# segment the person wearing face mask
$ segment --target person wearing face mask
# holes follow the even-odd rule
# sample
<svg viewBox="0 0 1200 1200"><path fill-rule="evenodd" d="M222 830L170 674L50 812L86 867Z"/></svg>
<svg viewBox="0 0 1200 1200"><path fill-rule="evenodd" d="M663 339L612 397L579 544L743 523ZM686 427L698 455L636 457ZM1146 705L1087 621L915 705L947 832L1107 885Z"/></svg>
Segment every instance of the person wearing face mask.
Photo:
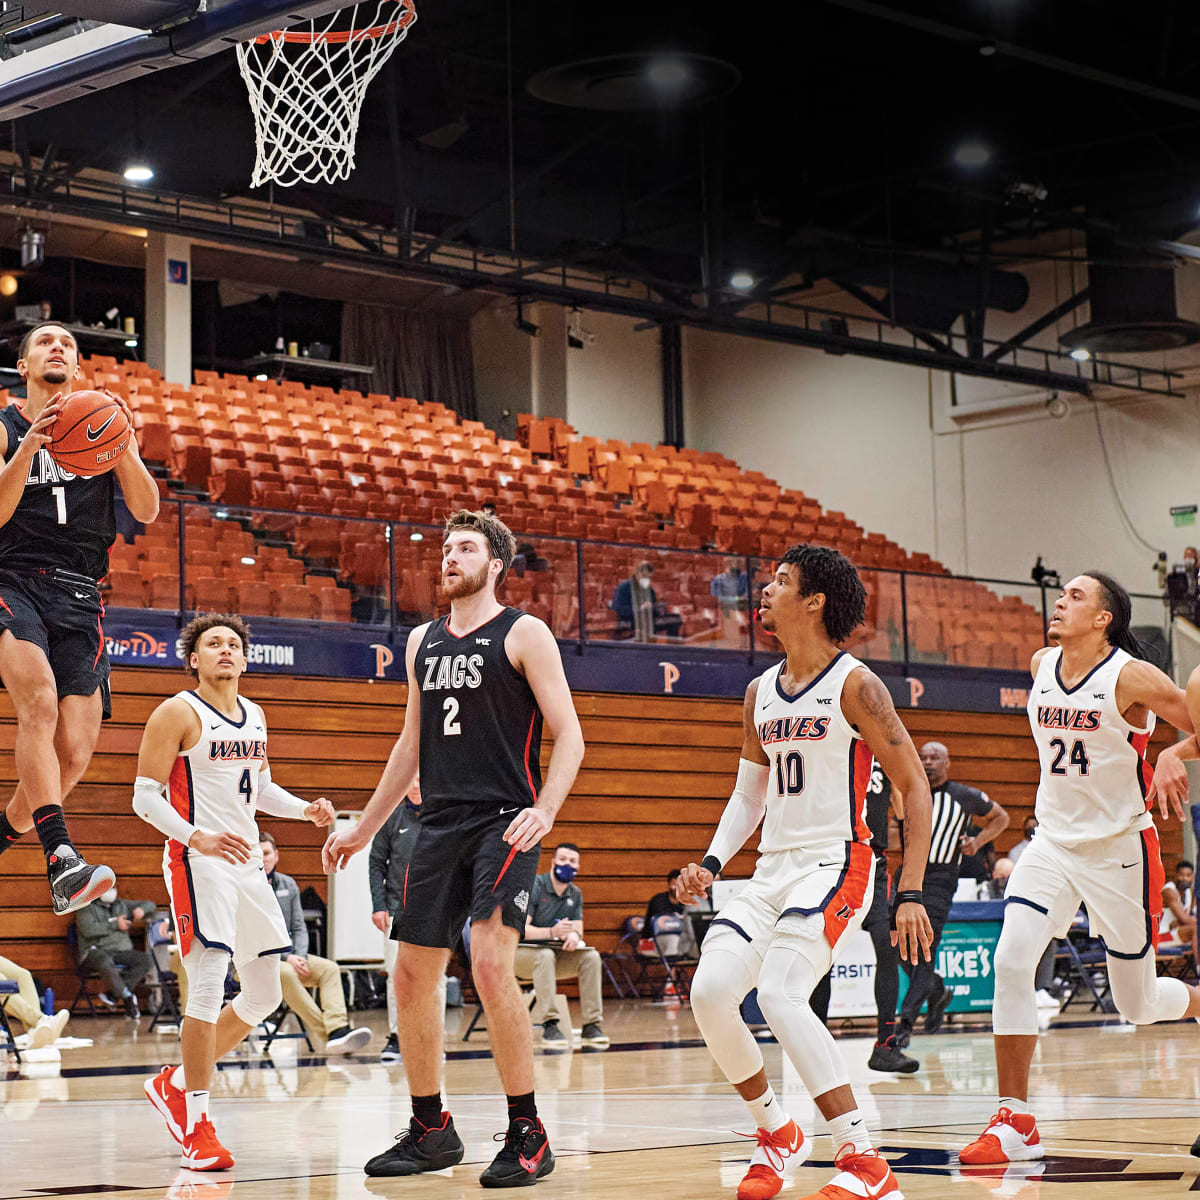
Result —
<svg viewBox="0 0 1200 1200"><path fill-rule="evenodd" d="M153 965L151 954L134 949L129 933L133 923L154 915L156 904L150 900L132 901L120 899L115 884L76 915L79 961L101 976L106 982L107 994L124 1003L126 1015L135 1020L141 1017L135 993Z"/></svg>
<svg viewBox="0 0 1200 1200"><path fill-rule="evenodd" d="M372 841L369 857L369 880L372 899L372 922L384 935L384 959L387 978L387 1003L389 1035L380 1055L380 1061L386 1063L402 1061L398 1041L397 1007L393 982L393 976L398 944L390 936L393 919L401 904L411 856L417 833L421 801L419 775L399 807L390 815Z"/></svg>
<svg viewBox="0 0 1200 1200"><path fill-rule="evenodd" d="M1031 813L1025 819L1023 823L1023 838L1008 851L1008 856L1014 866L1031 843L1038 825L1036 817Z"/></svg>
<svg viewBox="0 0 1200 1200"><path fill-rule="evenodd" d="M573 843L560 843L555 849L550 871L536 876L531 892L523 944L518 946L515 963L518 978L532 978L535 990L534 1023L542 1025L544 1046L567 1047L567 1035L560 1029L554 1008L557 979L578 977L582 1020L582 1045L605 1049L611 1041L602 1029L602 963L598 951L583 944L583 900L581 890L574 883L580 867L580 851ZM527 943L554 942L553 946L528 945Z"/></svg>

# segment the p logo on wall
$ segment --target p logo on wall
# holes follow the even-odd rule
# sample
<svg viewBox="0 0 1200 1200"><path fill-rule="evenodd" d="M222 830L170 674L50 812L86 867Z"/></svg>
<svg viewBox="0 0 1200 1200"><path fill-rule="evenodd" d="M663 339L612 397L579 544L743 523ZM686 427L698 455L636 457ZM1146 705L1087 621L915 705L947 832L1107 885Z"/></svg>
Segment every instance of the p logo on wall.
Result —
<svg viewBox="0 0 1200 1200"><path fill-rule="evenodd" d="M394 660L394 653L387 645L376 643L372 643L370 647L375 653L375 678L385 678L387 669Z"/></svg>
<svg viewBox="0 0 1200 1200"><path fill-rule="evenodd" d="M663 688L664 694L673 694L673 690L674 684L680 679L680 672L678 667L674 664L667 661L659 662L659 666L663 668L664 677Z"/></svg>
<svg viewBox="0 0 1200 1200"><path fill-rule="evenodd" d="M910 696L910 707L918 707L921 698L924 694L925 690L925 686L919 678L910 676L905 678L909 686Z"/></svg>

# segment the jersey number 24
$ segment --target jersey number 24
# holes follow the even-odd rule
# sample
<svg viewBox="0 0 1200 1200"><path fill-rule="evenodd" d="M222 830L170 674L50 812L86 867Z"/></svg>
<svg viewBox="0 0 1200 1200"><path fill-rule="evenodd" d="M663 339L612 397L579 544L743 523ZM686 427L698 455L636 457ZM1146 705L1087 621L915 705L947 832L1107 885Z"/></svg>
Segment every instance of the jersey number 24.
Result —
<svg viewBox="0 0 1200 1200"><path fill-rule="evenodd" d="M1055 757L1049 769L1051 775L1064 776L1068 774L1068 764L1075 767L1080 775L1085 776L1089 774L1090 764L1087 756L1085 744L1082 739L1076 739L1071 745L1069 752L1065 741L1058 737L1050 740L1050 745L1056 752Z"/></svg>

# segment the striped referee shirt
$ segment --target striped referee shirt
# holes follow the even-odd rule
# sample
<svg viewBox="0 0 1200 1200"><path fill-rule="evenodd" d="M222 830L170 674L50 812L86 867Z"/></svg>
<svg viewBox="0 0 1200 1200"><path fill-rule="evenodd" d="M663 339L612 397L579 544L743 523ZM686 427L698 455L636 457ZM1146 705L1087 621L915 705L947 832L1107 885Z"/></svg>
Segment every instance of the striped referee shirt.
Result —
<svg viewBox="0 0 1200 1200"><path fill-rule="evenodd" d="M960 843L972 816L985 816L992 809L992 803L986 793L962 784L949 781L932 789L932 830L928 862L932 865L956 866L960 856Z"/></svg>

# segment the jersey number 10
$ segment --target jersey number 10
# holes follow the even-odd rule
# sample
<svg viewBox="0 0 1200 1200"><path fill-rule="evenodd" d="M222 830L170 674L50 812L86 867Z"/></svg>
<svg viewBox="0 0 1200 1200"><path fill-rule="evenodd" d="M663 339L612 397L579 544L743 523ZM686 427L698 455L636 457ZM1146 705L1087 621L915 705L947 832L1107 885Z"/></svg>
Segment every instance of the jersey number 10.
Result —
<svg viewBox="0 0 1200 1200"><path fill-rule="evenodd" d="M797 795L802 792L804 785L804 764L802 754L793 750L785 755L781 750L775 754L775 766L778 795Z"/></svg>

